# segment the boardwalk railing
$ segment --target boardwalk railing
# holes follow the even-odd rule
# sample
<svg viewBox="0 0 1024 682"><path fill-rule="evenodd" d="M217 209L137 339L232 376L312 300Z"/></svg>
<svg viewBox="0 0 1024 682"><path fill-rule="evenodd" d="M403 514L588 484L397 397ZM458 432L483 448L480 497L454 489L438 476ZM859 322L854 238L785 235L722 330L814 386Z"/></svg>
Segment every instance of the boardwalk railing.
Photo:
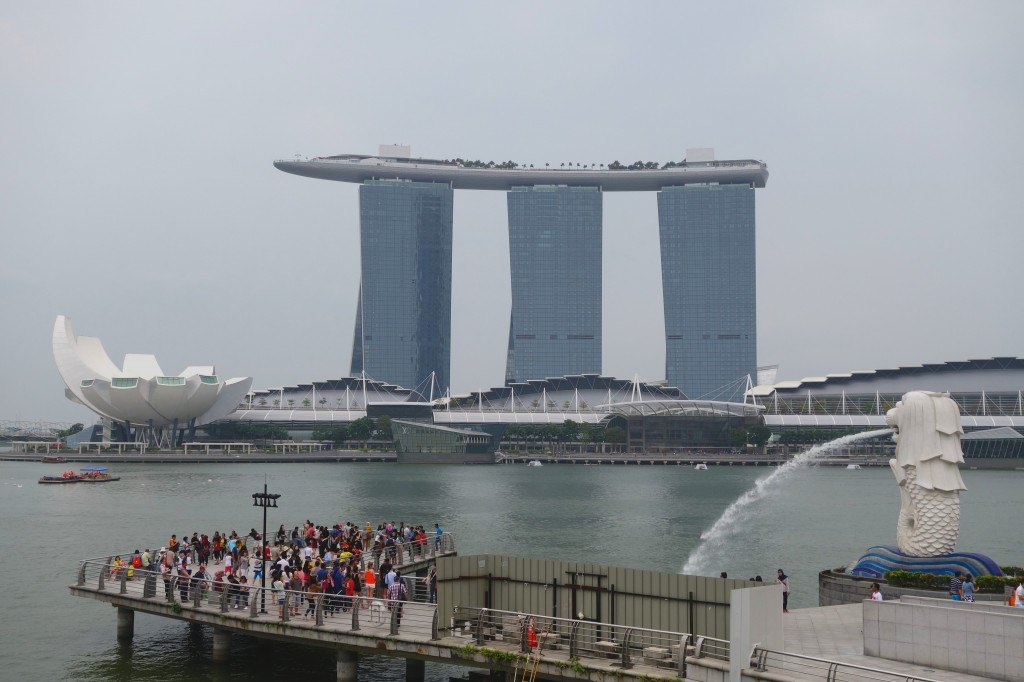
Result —
<svg viewBox="0 0 1024 682"><path fill-rule="evenodd" d="M114 564L115 556L104 559L81 561L76 582L78 587L156 604L170 604L176 611L190 610L229 614L238 619L269 620L346 632L366 631L375 635L410 634L438 640L437 605L413 599L425 595L425 589L416 586L423 581L410 580L405 584L413 586L406 601L287 590L264 589L258 584L240 586L226 581L178 575Z"/></svg>
<svg viewBox="0 0 1024 682"><path fill-rule="evenodd" d="M939 680L903 672L899 673L848 663L828 660L804 655L771 650L755 646L752 654L751 667L756 671L788 676L798 679L822 680L826 682L939 682Z"/></svg>
<svg viewBox="0 0 1024 682"><path fill-rule="evenodd" d="M583 620L557 618L541 615L489 609L455 607L453 635L471 636L477 646L490 642L502 642L518 648L521 653L565 650L569 658L588 658L613 659L624 669L631 668L637 662L678 671L681 677L686 676L686 658L710 658L729 661L729 643L723 640L689 634Z"/></svg>

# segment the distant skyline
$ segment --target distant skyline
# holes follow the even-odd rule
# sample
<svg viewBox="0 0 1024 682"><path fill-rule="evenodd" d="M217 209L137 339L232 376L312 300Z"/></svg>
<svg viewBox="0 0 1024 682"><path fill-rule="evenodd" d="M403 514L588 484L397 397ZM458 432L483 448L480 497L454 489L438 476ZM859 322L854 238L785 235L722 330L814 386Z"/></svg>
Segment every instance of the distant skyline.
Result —
<svg viewBox="0 0 1024 682"><path fill-rule="evenodd" d="M1024 354L1019 277L1024 98L1024 48L1017 37L1024 6L1016 2L716 3L463 3L391 6L312 3L293 9L270 3L144 5L35 2L0 8L0 81L7 105L0 112L0 183L4 198L0 279L5 323L0 361L0 418L89 420L91 412L66 400L48 343L55 316L66 313L80 335L100 336L116 362L126 352L156 353L167 366L214 363L222 376L251 376L261 389L344 376L351 354L359 274L358 187L291 176L272 168L275 159L377 150L378 143L405 143L418 156L553 164L681 160L687 148L714 146L717 158L764 159L772 178L756 195L758 363L780 365L779 380L861 369ZM511 295L505 194L456 190L454 201L451 374L455 393L503 384ZM607 194L603 206L603 374L663 379L665 358L657 209L653 194Z"/></svg>

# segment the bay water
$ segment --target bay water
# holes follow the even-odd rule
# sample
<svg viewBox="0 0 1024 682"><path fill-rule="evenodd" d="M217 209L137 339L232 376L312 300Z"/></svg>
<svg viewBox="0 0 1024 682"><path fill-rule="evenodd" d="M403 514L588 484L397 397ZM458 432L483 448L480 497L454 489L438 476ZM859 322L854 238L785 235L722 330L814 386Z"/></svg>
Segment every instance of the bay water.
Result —
<svg viewBox="0 0 1024 682"><path fill-rule="evenodd" d="M266 474L272 491L282 494L278 509L270 511L268 528L297 525L310 518L318 523L408 521L430 527L436 522L456 536L460 554L495 553L584 561L675 572L701 544L701 535L768 470L763 467L713 467L701 472L685 466L424 466L371 463L345 464L112 465L122 481L99 485L40 486L36 481L69 465L3 462L0 473L0 679L27 681L60 679L160 681L270 679L334 680L333 652L233 636L231 663L216 668L211 661L212 636L207 628L139 614L132 644L116 643L116 613L109 605L69 596L79 559L165 545L170 534L237 530L241 535L262 524L260 510L252 506L251 493L261 491ZM701 551L701 567L708 575L772 579L777 568L784 568L792 582L791 607L817 606L817 571L852 563L869 545L894 543L899 497L889 469L813 467L796 470L750 507L727 541ZM1003 564L1024 564L1018 528L1024 507L1024 471L965 471L960 550L985 552ZM360 663L361 680L404 680L402 660L363 656ZM427 664L427 680L440 681L465 672L462 668Z"/></svg>

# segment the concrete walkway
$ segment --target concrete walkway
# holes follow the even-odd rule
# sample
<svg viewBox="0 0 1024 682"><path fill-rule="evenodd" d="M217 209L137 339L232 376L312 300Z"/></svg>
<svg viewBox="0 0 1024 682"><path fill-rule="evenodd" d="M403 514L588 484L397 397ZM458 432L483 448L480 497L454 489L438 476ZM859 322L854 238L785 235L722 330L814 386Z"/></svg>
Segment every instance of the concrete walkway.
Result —
<svg viewBox="0 0 1024 682"><path fill-rule="evenodd" d="M863 655L863 617L861 604L851 604L792 610L785 618L785 651L833 660L895 672L952 682L991 682L990 678L980 677Z"/></svg>

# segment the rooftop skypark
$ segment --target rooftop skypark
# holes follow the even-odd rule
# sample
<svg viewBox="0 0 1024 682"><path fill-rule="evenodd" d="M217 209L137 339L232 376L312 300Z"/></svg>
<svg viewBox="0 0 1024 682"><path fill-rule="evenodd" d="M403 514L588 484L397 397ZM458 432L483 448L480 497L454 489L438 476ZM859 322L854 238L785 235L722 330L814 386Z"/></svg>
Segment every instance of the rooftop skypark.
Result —
<svg viewBox="0 0 1024 682"><path fill-rule="evenodd" d="M378 155L344 154L273 162L282 171L307 177L356 183L372 180L403 180L444 183L456 189L509 190L514 187L541 185L592 186L607 191L659 191L665 187L688 185L737 184L758 188L765 187L768 177L766 163L755 160L714 160L713 150L689 149L682 160L665 162L640 160L626 164L616 159L609 163L584 163L576 161L540 164L459 158L437 159L411 157L408 147L387 145L382 147Z"/></svg>

